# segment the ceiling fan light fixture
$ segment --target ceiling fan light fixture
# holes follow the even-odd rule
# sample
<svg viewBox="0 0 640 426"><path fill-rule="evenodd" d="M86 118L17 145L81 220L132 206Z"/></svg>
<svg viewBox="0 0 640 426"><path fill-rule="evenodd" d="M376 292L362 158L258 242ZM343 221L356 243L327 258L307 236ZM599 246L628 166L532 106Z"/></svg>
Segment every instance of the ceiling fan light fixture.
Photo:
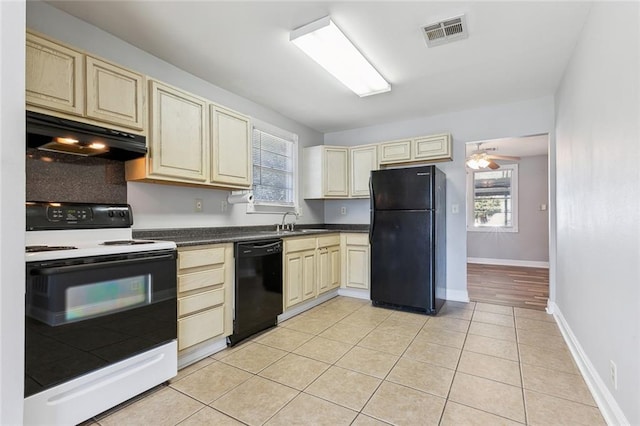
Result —
<svg viewBox="0 0 640 426"><path fill-rule="evenodd" d="M294 30L290 33L290 41L342 83L361 97L387 92L391 90L391 86L366 59L333 22L331 18L327 16Z"/></svg>
<svg viewBox="0 0 640 426"><path fill-rule="evenodd" d="M467 167L472 168L470 169L477 170L487 168L491 163L486 153L480 153L478 154L474 154L469 157L466 162Z"/></svg>

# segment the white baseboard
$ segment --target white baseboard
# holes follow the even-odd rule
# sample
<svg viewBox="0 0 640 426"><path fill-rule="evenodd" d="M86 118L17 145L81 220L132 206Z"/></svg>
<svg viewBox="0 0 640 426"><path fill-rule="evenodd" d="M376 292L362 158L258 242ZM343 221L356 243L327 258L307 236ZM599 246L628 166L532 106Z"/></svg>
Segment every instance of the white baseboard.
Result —
<svg viewBox="0 0 640 426"><path fill-rule="evenodd" d="M462 302L468 303L470 300L469 301L468 291L466 290L456 290L446 289L446 296L445 298L446 300Z"/></svg>
<svg viewBox="0 0 640 426"><path fill-rule="evenodd" d="M213 339L203 342L190 348L184 350L179 354L178 361L178 369L181 369L187 366L216 353L219 352L227 347L226 337L220 337L222 338Z"/></svg>
<svg viewBox="0 0 640 426"><path fill-rule="evenodd" d="M370 290L361 289L341 288L338 291L338 295L343 296L361 299L368 300L370 300Z"/></svg>
<svg viewBox="0 0 640 426"><path fill-rule="evenodd" d="M586 383L607 424L612 425L628 425L630 424L617 402L605 384L581 346L562 314L559 308L555 303L550 301L547 311L552 312L561 332Z"/></svg>
<svg viewBox="0 0 640 426"><path fill-rule="evenodd" d="M295 316L320 304L325 302L338 295L338 290L333 290L326 293L322 294L314 299L308 301L297 305L292 308L288 309L284 312L278 316L278 323L279 323Z"/></svg>
<svg viewBox="0 0 640 426"><path fill-rule="evenodd" d="M512 266L526 267L543 268L549 269L549 262L541 261L530 261L524 260L504 259L479 258L468 257L467 260L468 263L481 264L491 265Z"/></svg>

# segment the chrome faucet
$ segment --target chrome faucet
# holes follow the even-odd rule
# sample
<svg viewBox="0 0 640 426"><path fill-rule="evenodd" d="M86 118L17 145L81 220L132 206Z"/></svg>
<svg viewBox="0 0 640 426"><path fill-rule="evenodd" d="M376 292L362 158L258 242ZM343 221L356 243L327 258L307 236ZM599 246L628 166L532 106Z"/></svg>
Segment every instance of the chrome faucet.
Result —
<svg viewBox="0 0 640 426"><path fill-rule="evenodd" d="M291 214L295 215L295 216L297 220L298 214L298 213L290 211L288 211L283 214L282 221L280 225L280 229L283 230L285 230L285 220L287 216L287 215ZM292 231L294 228L294 223L289 223L287 229Z"/></svg>

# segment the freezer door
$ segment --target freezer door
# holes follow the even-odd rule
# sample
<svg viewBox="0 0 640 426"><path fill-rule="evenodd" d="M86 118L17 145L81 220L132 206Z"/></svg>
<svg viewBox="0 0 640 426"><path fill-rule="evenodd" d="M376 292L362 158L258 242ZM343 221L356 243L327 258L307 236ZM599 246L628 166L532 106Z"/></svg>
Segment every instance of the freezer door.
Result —
<svg viewBox="0 0 640 426"><path fill-rule="evenodd" d="M375 215L375 226L371 235L371 297L372 301L412 308L427 313L435 313L434 301L435 297L433 272L434 268L433 233L433 211L384 211L376 210Z"/></svg>
<svg viewBox="0 0 640 426"><path fill-rule="evenodd" d="M372 208L379 210L424 210L434 208L432 188L435 170L434 166L412 168L373 171L371 176Z"/></svg>

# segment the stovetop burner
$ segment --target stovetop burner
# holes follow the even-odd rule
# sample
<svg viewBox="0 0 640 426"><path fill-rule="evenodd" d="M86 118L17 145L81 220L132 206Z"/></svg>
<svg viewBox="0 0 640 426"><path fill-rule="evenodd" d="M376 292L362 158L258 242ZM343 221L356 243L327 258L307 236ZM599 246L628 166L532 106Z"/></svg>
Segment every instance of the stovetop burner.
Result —
<svg viewBox="0 0 640 426"><path fill-rule="evenodd" d="M26 253L41 252L49 251L70 250L74 250L78 248L74 246L58 246L38 245L34 245L32 246L26 246Z"/></svg>
<svg viewBox="0 0 640 426"><path fill-rule="evenodd" d="M153 244L153 241L139 240L113 240L111 241L106 241L100 244L108 246L115 245L121 246L119 245L132 245L149 244Z"/></svg>

